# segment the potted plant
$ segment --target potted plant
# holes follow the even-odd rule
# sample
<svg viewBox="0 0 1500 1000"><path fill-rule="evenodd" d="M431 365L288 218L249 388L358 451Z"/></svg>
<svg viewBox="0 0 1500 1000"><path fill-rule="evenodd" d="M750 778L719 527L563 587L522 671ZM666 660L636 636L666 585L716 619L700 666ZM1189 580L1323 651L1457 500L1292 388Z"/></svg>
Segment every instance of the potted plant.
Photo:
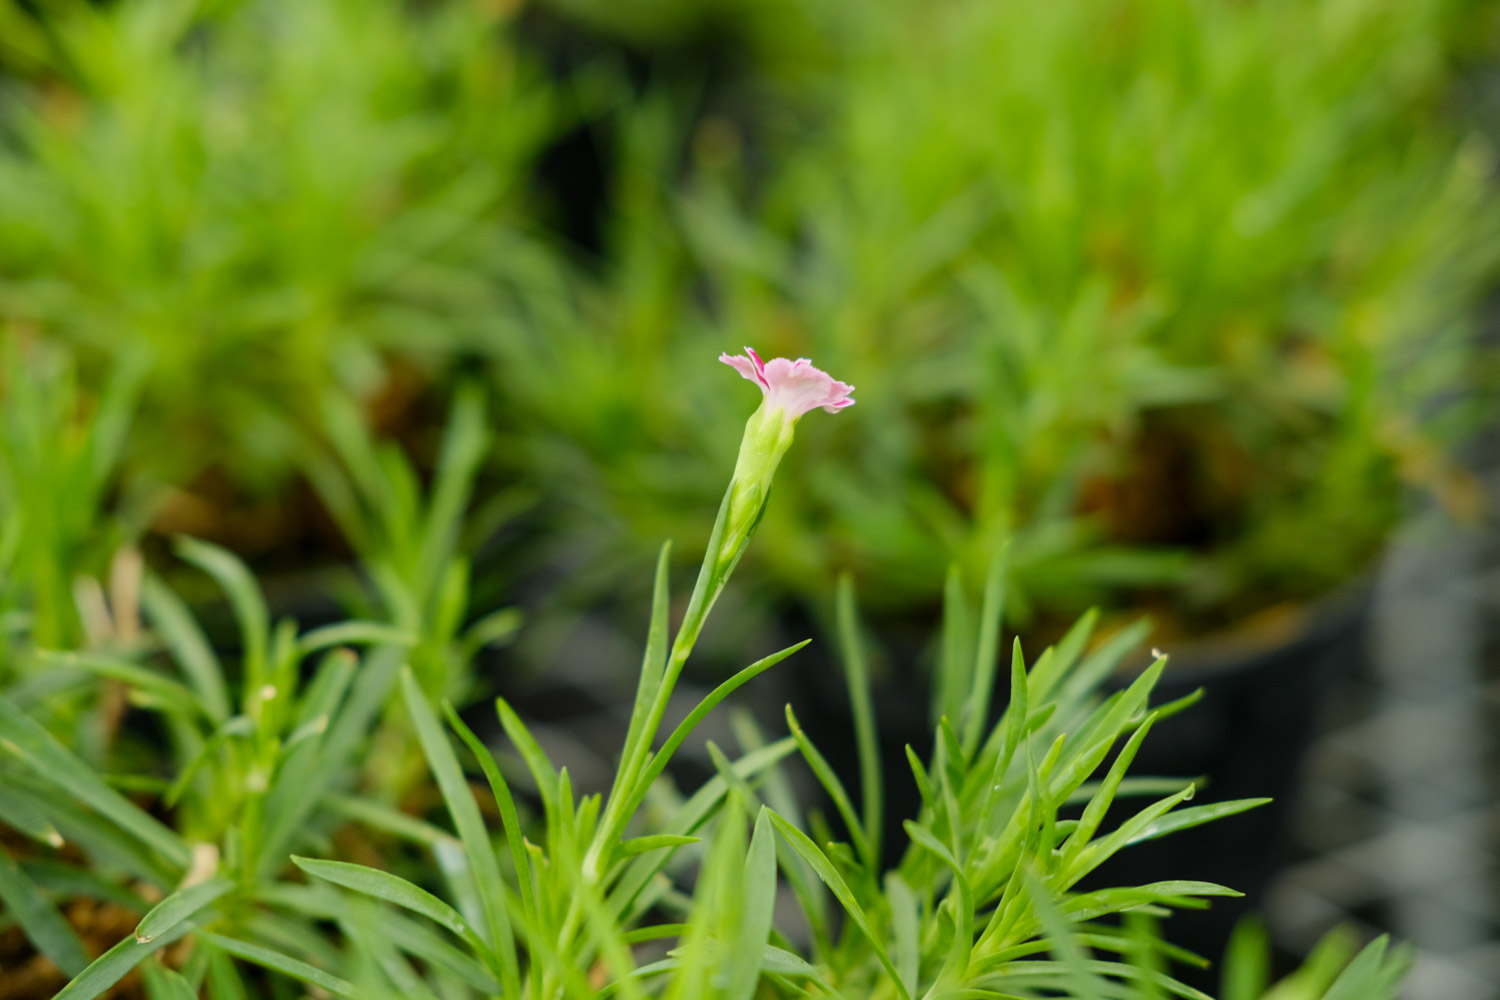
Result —
<svg viewBox="0 0 1500 1000"><path fill-rule="evenodd" d="M1176 766L1231 781L1223 762L1240 747L1300 746L1324 679L1357 661L1363 615L1357 592L1413 491L1432 493L1459 517L1475 514L1478 493L1451 451L1486 408L1475 382L1490 353L1471 333L1477 302L1494 278L1497 216L1482 143L1454 112L1448 53L1468 12L1419 2L1393 22L1382 4L1212 3L1196 7L1123 0L1100 5L1028 3L887 6L857 21L795 139L720 142L733 121L684 126L680 148L657 117L642 116L613 220L619 263L543 343L506 343L495 373L513 418L507 460L553 490L539 513L575 596L619 591L618 567L714 495L713 441L733 424L733 400L693 375L697 356L751 339L829 360L867 391L866 437L831 424L817 430L767 518L739 604L760 629L802 594L802 616L832 622L825 596L840 571L858 575L892 632L937 613L945 564L957 562L959 588L977 594L1000 540L1010 540L1004 582L1007 622L1038 648L1090 605L1149 610L1181 687L1239 691L1238 707L1215 718L1270 724L1253 732L1225 725L1206 743L1181 718ZM918 643L900 647L892 663L911 678L938 660ZM1277 792L1290 786L1297 752L1263 763ZM648 183L679 164L686 148L688 181ZM1259 831L1251 847L1269 862L1274 839ZM1278 711L1280 694L1293 689L1297 712Z"/></svg>
<svg viewBox="0 0 1500 1000"><path fill-rule="evenodd" d="M674 152L657 118L643 113L622 173L646 179L618 191L616 266L578 317L560 317L543 344L503 344L495 376L517 418L515 464L559 483L558 509L654 530L711 491L707 440L729 423L733 402L691 374L701 354L754 337L838 361L877 392L876 436L855 450L835 430L806 457L783 513L767 524L763 571L782 591L821 585L849 567L884 581L882 602L932 606L950 557L977 590L996 538L1010 537L1009 616L1023 626L1131 595L1148 602L1171 635L1204 634L1286 602L1307 603L1357 578L1371 563L1413 483L1467 513L1477 497L1447 448L1476 418L1469 378L1484 350L1468 335L1474 305L1493 275L1495 214L1481 145L1445 107L1451 81L1435 52L1459 29L1434 6L1415 4L1398 31L1375 4L1328 10L1296 3L1210 4L1201 10L1123 0L1101 9L1033 3L894 7L865 19L825 84L817 130L744 158L700 155L682 195L664 183ZM626 372L634 408L608 390L570 398L567 380L599 388L611 372Z"/></svg>
<svg viewBox="0 0 1500 1000"><path fill-rule="evenodd" d="M300 533L316 542L314 504L295 486L299 455L322 431L322 413L330 398L356 403L386 433L441 424L422 405L464 352L487 337L478 320L505 312L508 290L551 258L536 233L543 215L531 190L537 160L565 113L551 85L517 47L512 17L493 4L253 0L224 4L0 5L1 49L16 56L0 120L0 339L40 341L72 356L82 385L96 393L128 371L141 383L123 463L127 480L167 486L153 516L161 534L184 531L230 543L246 555L272 549Z"/></svg>
<svg viewBox="0 0 1500 1000"><path fill-rule="evenodd" d="M1078 879L1127 846L1253 808L1256 800L1184 806L1195 786L1183 782L1115 827L1104 822L1112 801L1165 791L1129 772L1156 721L1190 706L1149 704L1165 662L1160 658L1125 690L1103 698L1097 688L1127 644L1088 652L1087 621L1036 660L1001 655L997 588L970 634L948 629L936 700L947 709L929 762L908 754L923 806L903 827L909 846L896 867L881 864L882 798L868 675L851 600L842 602L851 703L861 721L859 806L787 709L788 736L771 742L747 727L739 761L711 747L718 773L692 797L679 796L668 777L668 763L702 720L736 690L795 654L805 641L763 657L722 683L669 732L663 724L674 689L714 606L760 523L775 475L804 411L847 407L851 388L805 363L749 357L727 359L762 388L766 399L750 420L690 600L673 633L667 551L659 559L640 683L613 782L600 793L574 787L502 699L498 717L535 793L528 803L511 763L497 758L446 704L440 711L411 670L401 670L400 697L455 832L368 801L344 800L343 813L420 844L428 861L418 869L293 856L309 883L282 881L266 850L292 842L261 837L281 809L322 800L283 791L326 771L321 754L344 741L299 734L319 719L292 703L295 693L344 716L322 672L303 693L295 684L295 655L338 638L404 646L413 640L375 624L344 625L296 640L294 627L247 633L244 715L248 755L205 753L216 773L195 776L196 761L177 777L181 787L236 773L235 761L251 765L242 790L266 809L235 810L228 852L187 848L179 833L131 805L9 699L0 698L0 733L9 749L0 817L25 823L14 789L48 794L75 823L93 865L142 864L147 883L186 871L143 915L131 934L82 969L57 995L60 1000L90 1000L138 967L150 997L277 995L295 982L338 997L669 995L691 997L805 996L811 991L876 997L961 996L1207 996L1175 981L1171 964L1199 961L1172 946L1155 918L1234 891L1194 880L1077 891ZM1239 935L1224 987L1232 998L1392 997L1407 959L1378 940L1359 952L1336 940L1270 993L1254 928ZM72 877L0 851L0 885L7 908L41 950L73 965L85 954L55 910L54 895L107 890L108 878ZM158 619L179 654L180 681L154 669L113 670L179 722L229 708L227 691L170 614ZM247 623L266 624L243 568L219 551L193 543L183 553L222 580ZM794 753L829 792L836 816L802 816L780 769ZM473 754L489 792L468 784L453 737ZM776 912L783 891L801 915L790 924ZM488 831L480 801L493 802L498 838ZM993 725L988 703L1003 691L1008 704ZM237 797L211 794L204 804L235 805ZM357 688L390 671L363 670ZM101 661L79 657L76 665L100 672Z"/></svg>

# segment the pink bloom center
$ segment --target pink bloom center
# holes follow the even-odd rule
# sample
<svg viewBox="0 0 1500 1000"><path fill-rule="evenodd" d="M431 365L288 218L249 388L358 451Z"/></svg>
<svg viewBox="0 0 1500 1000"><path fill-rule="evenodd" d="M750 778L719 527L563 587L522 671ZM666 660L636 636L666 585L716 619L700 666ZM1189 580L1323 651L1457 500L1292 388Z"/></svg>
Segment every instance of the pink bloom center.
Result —
<svg viewBox="0 0 1500 1000"><path fill-rule="evenodd" d="M765 363L751 347L745 347L748 356L721 355L719 360L731 366L744 377L760 386L769 407L782 409L789 420L795 420L810 410L820 407L831 413L854 404L855 400L849 397L855 387L837 380L814 366L805 358L793 361L785 358L777 358Z"/></svg>

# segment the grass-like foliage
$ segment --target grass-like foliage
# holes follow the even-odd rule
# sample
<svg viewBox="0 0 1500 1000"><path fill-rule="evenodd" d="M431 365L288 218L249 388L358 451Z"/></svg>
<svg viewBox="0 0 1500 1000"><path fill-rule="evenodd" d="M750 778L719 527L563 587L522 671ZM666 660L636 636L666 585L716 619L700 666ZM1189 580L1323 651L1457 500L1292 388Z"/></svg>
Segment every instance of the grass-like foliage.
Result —
<svg viewBox="0 0 1500 1000"><path fill-rule="evenodd" d="M543 819L534 832L523 827L504 767L450 708L447 721L488 778L501 820L503 845L493 844L439 718L408 674L404 696L474 876L473 892L447 902L388 872L346 863L296 859L315 878L393 905L383 915L416 914L447 929L475 962L467 967L415 967L401 954L384 955L377 978L344 995L380 988L404 996L486 995L476 976L485 969L507 997L750 997L819 995L873 997L1203 997L1169 977L1167 961L1200 961L1175 949L1138 921L1108 922L1110 914L1159 915L1235 892L1221 885L1182 881L1071 892L1073 885L1121 848L1257 806L1258 799L1184 807L1194 788L1186 781L1110 830L1100 826L1116 798L1157 794L1161 782L1129 779L1129 765L1155 720L1189 706L1190 699L1152 709L1148 697L1166 661L1159 659L1127 688L1103 699L1097 687L1140 638L1132 631L1089 649L1090 618L1028 667L1017 649L1010 663L1008 705L994 726L986 724L1000 609L993 588L975 635L959 638L974 655L943 674L966 710L941 722L938 744L925 764L909 749L912 773L924 796L920 815L904 824L910 841L901 863L883 872L880 865L880 775L871 727L862 741L862 813L787 709L791 736L765 745L751 739L737 762L714 750L719 774L686 800L652 785L689 729L728 692L796 651L783 650L744 669L718 688L651 754L652 728L632 728L611 794L575 796L566 768L555 768L508 705L498 703L499 718L541 801ZM1326 955L1278 996L1317 997L1342 973L1335 995L1380 997L1401 965L1380 944L1348 966ZM665 557L660 568L635 725L668 693ZM820 817L805 820L779 771L798 752L822 783L843 827L836 835ZM840 614L856 711L869 720L850 588L841 591ZM794 899L799 917L776 919L780 894ZM1250 982L1262 966L1239 957L1236 975Z"/></svg>
<svg viewBox="0 0 1500 1000"><path fill-rule="evenodd" d="M76 367L65 353L45 344L0 344L0 680L5 679L9 658L2 653L12 636L26 633L46 645L74 644L82 639L86 628L75 602L74 578L81 573L99 575L116 546L140 530L144 510L138 491L120 487L116 470L131 421L140 373L128 367L117 368L105 389L95 396L80 388Z"/></svg>
<svg viewBox="0 0 1500 1000"><path fill-rule="evenodd" d="M147 576L139 588L156 653L100 650L38 651L38 670L0 696L0 819L47 849L21 860L5 857L6 908L40 950L68 972L82 972L60 996L96 995L153 952L212 917L255 941L255 904L273 895L288 852L299 844L322 843L343 812L335 793L348 791L362 751L415 636L377 622L348 622L299 634L293 621L271 624L263 599L244 565L220 548L184 540L178 554L210 575L224 589L238 621L242 653L235 663L215 653L183 601L157 579ZM140 769L110 774L84 756L91 748L67 746L41 722L59 692L81 689L109 699L113 692L160 719L162 743L133 749L128 734L113 733L113 754L93 753ZM136 935L83 969L83 946L47 898L52 892L104 901L144 915ZM156 808L144 809L134 797L147 794ZM205 954L196 969L204 972L216 961ZM87 718L94 727L110 716L97 712ZM379 807L360 802L361 814ZM171 762L164 770L151 755Z"/></svg>
<svg viewBox="0 0 1500 1000"><path fill-rule="evenodd" d="M553 99L513 46L504 5L470 3L406 4L389 0L241 0L34 4L0 1L0 50L18 64L0 87L0 320L67 347L94 370L132 364L145 370L142 417L129 443L133 463L175 483L189 482L207 466L223 469L242 487L281 480L325 396L369 398L393 367L421 364L473 341L475 317L487 314L534 251L521 235L521 192L537 150L553 127Z"/></svg>
<svg viewBox="0 0 1500 1000"><path fill-rule="evenodd" d="M648 103L632 112L605 305L585 323L567 319L528 356L512 344L497 377L525 406L524 436L551 438L507 455L557 489L558 532L575 544L622 543L583 531L603 518L635 528L640 553L714 495L714 435L735 420L732 403L698 387L698 357L749 336L832 363L865 392L869 418L857 448L837 430L801 456L763 530L756 562L784 588L821 598L840 568L857 565L873 608L932 602L949 562L977 587L996 539L1011 537L1008 614L1018 625L1039 612L1062 622L1094 603L1126 605L1137 588L1160 588L1189 623L1216 626L1277 601L1315 598L1367 566L1414 484L1472 512L1473 486L1447 456L1447 445L1476 425L1472 401L1492 399L1489 354L1470 337L1472 311L1493 281L1500 218L1489 179L1490 145L1456 113L1453 49L1474 34L1475 4L1414 0L1394 12L1378 0L1109 0L1099 3L961 1L857 5L801 110L762 130L728 115L701 124ZM669 183L674 128L694 155L690 182ZM707 291L673 295L686 274ZM566 388L588 386L581 405Z"/></svg>
<svg viewBox="0 0 1500 1000"><path fill-rule="evenodd" d="M926 757L907 746L910 776L884 775L853 585L840 583L835 614L857 732L859 804L787 707L787 736L768 740L753 721L737 721L738 756L708 744L717 773L689 796L678 794L669 764L697 726L738 689L799 652L805 641L758 659L719 684L673 725L667 722L679 680L713 608L758 525L776 467L813 390L848 406L848 388L820 371L781 360L757 369L764 391L688 601L674 632L667 546L659 554L636 698L609 789L580 790L504 699L494 705L509 751L498 755L437 691L463 689L464 654L495 631L488 617L465 631L457 528L482 440L477 400L461 396L431 495L424 499L402 462L352 435L334 445L357 481L343 484L341 514L361 527L379 620L352 620L301 633L293 621L274 622L247 567L219 547L183 539L177 553L221 587L238 627L238 657L220 656L179 596L150 574L136 582L149 628L137 642L33 653L43 666L0 696L0 818L35 846L0 849L0 895L8 918L71 979L59 998L98 997L139 965L152 1000L200 995L219 1000L313 992L356 1000L371 998L557 1000L605 996L740 1000L818 995L903 1000L1012 1000L1064 996L1090 1000L1207 996L1172 977L1172 964L1204 961L1170 945L1154 920L1236 892L1194 880L1083 889L1078 884L1121 849L1258 806L1264 799L1191 805L1193 782L1132 778L1129 768L1154 724L1196 700L1151 704L1163 657L1106 697L1100 687L1142 638L1143 627L1095 638L1092 614L1034 660L1000 648L1005 553L994 559L976 614L950 574L933 698L937 737ZM1405 963L1380 940L1356 955L1338 938L1269 995L1281 1000L1388 998ZM69 746L47 726L49 697L70 687L121 697L160 720L161 735ZM56 904L79 895L138 914L133 933L94 959ZM914 780L922 798L898 863L885 867L883 788L888 780ZM1225 996L1245 1000L1264 993L1265 943L1252 926L1234 942ZM832 813L807 812L789 789L795 757L821 786ZM447 816L434 822L391 806L405 787L432 787ZM425 761L430 786L379 751L400 744ZM349 831L364 831L361 853L331 858ZM170 769L144 764L133 742L166 754ZM472 785L464 761L472 759L489 790ZM1141 800L1119 821L1114 805Z"/></svg>
<svg viewBox="0 0 1500 1000"><path fill-rule="evenodd" d="M77 977L62 995L92 995L109 987L155 950L206 924L234 944L205 944L185 973L217 983L216 995L244 995L228 955L298 942L296 967L312 975L340 954L324 933L295 907L271 921L268 909L300 888L287 882L292 851L328 850L332 833L356 820L366 828L431 845L444 835L388 805L411 785L412 728L390 708L404 664L429 665L438 683L464 687L468 661L480 646L506 636L515 616L498 610L467 627L467 567L455 551L469 497L483 416L475 397L459 399L435 482L424 494L410 470L391 455L353 471L330 461L319 484L349 501L338 510L365 527L358 535L375 619L348 620L305 631L289 618L276 622L249 568L225 549L189 539L178 540L177 555L216 584L233 615L234 637L212 636L172 586L143 568L140 558L118 557L107 588L81 577L79 611L96 624L73 642L54 641L27 616L18 620L5 663L13 675L0 698L0 821L37 846L0 858L0 895L7 911L40 952ZM136 937L88 965L84 943L59 915L55 902L77 896L142 916ZM374 451L356 434L339 445L351 466Z"/></svg>

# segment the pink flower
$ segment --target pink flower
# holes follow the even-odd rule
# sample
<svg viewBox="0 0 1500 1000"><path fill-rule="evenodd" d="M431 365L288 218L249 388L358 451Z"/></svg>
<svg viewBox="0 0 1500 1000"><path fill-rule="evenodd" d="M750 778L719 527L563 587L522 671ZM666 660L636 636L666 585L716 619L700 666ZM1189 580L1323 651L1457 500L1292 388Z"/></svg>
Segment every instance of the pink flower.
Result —
<svg viewBox="0 0 1500 1000"><path fill-rule="evenodd" d="M746 346L747 356L731 356L723 353L718 360L733 367L746 379L755 383L761 388L768 408L784 410L786 419L794 421L814 408L821 407L831 413L854 404L855 400L849 397L855 387L839 381L814 366L805 358L794 361L777 357L766 364L752 348Z"/></svg>

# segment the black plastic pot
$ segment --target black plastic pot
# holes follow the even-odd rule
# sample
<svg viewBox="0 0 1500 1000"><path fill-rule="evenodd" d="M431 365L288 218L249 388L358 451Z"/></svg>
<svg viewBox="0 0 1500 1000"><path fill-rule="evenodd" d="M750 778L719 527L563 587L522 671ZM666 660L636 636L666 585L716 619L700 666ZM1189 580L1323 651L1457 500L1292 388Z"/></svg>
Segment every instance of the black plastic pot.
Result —
<svg viewBox="0 0 1500 1000"><path fill-rule="evenodd" d="M1158 705L1202 688L1202 701L1154 727L1136 758L1132 774L1205 778L1194 804L1270 796L1273 802L1247 812L1127 848L1089 877L1083 888L1146 883L1173 878L1215 882L1245 893L1243 898L1216 899L1208 911L1178 915L1164 927L1169 940L1214 961L1215 968L1205 971L1179 970L1182 979L1203 989L1217 988L1217 964L1235 922L1261 907L1272 878L1295 859L1289 829L1294 795L1306 752L1316 735L1316 720L1339 678L1354 675L1362 664L1369 605L1367 592L1346 593L1310 610L1300 623L1274 644L1224 640L1191 644L1173 654L1154 699ZM1106 824L1117 823L1145 804L1136 800L1116 807Z"/></svg>

